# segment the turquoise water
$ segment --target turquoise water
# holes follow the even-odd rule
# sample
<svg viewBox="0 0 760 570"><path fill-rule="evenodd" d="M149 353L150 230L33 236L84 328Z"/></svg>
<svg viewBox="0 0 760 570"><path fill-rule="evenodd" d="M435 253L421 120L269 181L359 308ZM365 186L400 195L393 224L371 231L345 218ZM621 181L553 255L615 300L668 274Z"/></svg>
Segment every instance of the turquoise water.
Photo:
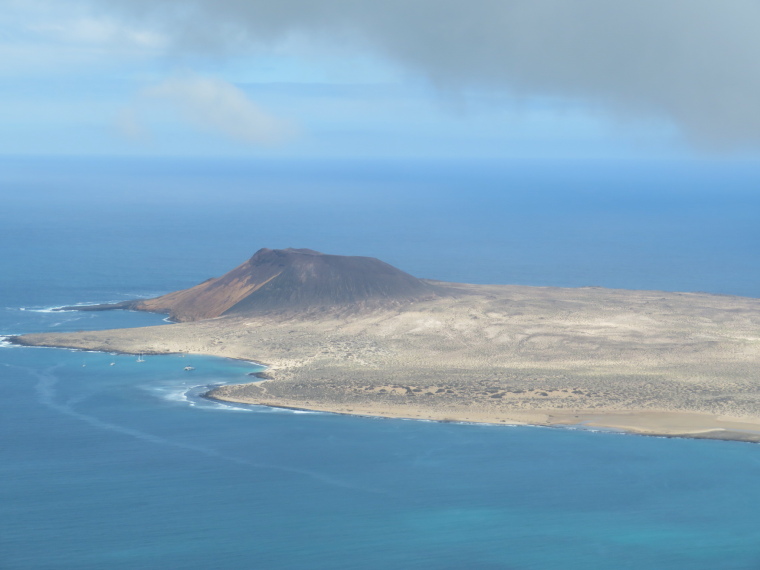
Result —
<svg viewBox="0 0 760 570"><path fill-rule="evenodd" d="M211 384L247 381L251 363L192 356L136 357L64 350L0 346L0 568L100 569L105 568L441 568L576 569L600 568L751 569L760 567L760 447L751 444L640 437L611 433L508 426L483 426L353 417L214 403L198 396ZM500 216L487 207L512 202L522 213L521 228L542 227L547 260L563 257L551 249L608 252L608 257L584 257L594 281L673 284L673 288L758 295L756 205L747 177L690 201L679 193L630 195L598 205L584 189L568 190L540 212L539 199L513 192L511 198L473 189L453 213L438 205L418 209L438 179L396 170L407 187L409 212L375 220L377 199L369 190L342 210L330 199L320 203L305 198L314 183L269 173L270 192L261 189L263 173L236 173L240 180L251 177L251 198L229 190L224 201L188 191L185 203L172 205L169 194L157 194L148 210L141 195L116 192L133 178L113 177L111 170L26 174L17 164L6 184L16 185L0 215L3 248L0 260L0 334L50 330L79 330L160 324L161 316L124 312L105 313L49 312L51 306L153 295L197 282L230 268L259 247L291 245L336 251L336 243L353 235L348 246L396 252L409 272L441 277L468 273L481 282L518 264L521 254L504 254L518 230L498 221L520 217L505 208ZM522 265L523 280L556 285L575 278L532 257L540 272ZM444 220L454 238L423 241L419 223L436 237ZM589 208L611 213L588 228ZM94 192L118 179L111 198ZM154 175L178 184L165 164ZM469 247L467 267L449 267ZM630 251L628 265L607 262ZM660 276L651 274L652 257L664 268ZM544 217L560 220L554 235ZM649 230L631 235L637 221ZM484 204L478 217L473 200Z"/></svg>

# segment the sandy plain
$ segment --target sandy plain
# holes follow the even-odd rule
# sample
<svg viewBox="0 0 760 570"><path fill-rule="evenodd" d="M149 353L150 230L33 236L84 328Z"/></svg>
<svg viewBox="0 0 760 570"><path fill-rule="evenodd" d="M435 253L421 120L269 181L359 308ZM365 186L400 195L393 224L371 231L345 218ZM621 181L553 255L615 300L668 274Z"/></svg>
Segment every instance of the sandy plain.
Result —
<svg viewBox="0 0 760 570"><path fill-rule="evenodd" d="M456 284L454 296L366 313L315 312L289 317L226 317L152 327L91 332L25 335L14 340L23 344L136 353L194 353L252 360L266 364L271 380L215 388L208 396L221 400L366 415L505 424L566 425L611 428L640 434L760 441L760 300L719 295L582 288L577 289Z"/></svg>

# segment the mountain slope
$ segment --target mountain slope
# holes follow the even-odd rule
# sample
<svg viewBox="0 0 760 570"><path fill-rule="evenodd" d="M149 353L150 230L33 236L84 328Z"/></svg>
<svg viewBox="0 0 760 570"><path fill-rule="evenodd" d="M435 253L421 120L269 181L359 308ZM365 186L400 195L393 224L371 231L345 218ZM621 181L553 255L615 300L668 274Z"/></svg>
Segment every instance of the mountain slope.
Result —
<svg viewBox="0 0 760 570"><path fill-rule="evenodd" d="M387 308L434 297L444 293L443 287L414 277L392 266L374 258L353 256L328 255L308 249L261 249L247 261L221 277L209 280L191 288L175 292L157 298L132 303L130 308L147 311L168 313L175 321L191 321L228 315L305 313L330 310L357 311L382 307Z"/></svg>

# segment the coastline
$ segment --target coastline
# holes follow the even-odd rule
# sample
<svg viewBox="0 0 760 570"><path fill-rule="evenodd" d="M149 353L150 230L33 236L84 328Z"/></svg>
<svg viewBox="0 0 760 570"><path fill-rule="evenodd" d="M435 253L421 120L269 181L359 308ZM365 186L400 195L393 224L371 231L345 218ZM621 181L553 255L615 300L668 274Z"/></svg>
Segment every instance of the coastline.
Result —
<svg viewBox="0 0 760 570"><path fill-rule="evenodd" d="M436 413L429 410L373 407L346 407L340 404L329 406L300 405L293 402L284 403L279 401L226 397L224 393L226 388L245 385L230 384L215 387L201 396L217 402L265 406L275 408L377 418L454 423L481 424L499 426L515 425L596 431L611 431L640 436L733 441L749 443L760 443L760 421L745 421L739 418L719 418L704 414L666 411L658 412L647 411L635 412L610 410L606 411L537 409L530 412L509 412L506 417L466 411L458 413L449 410Z"/></svg>
<svg viewBox="0 0 760 570"><path fill-rule="evenodd" d="M23 341L23 337L34 333L23 333L25 334L7 335L0 335L0 344L4 343L9 346L14 346L30 348L45 348L65 350L76 352L89 352L104 353L116 355L139 356L137 355L152 356L166 356L180 354L192 354L200 356L207 356L217 358L223 358L243 362L266 369L269 365L247 357L223 355L210 353L196 352L174 351L125 350L117 349L107 350L68 346L61 344L46 344L28 343ZM255 375L265 373L265 370L248 373L249 375L258 377L263 381L271 378L262 378Z"/></svg>
<svg viewBox="0 0 760 570"><path fill-rule="evenodd" d="M345 414L441 421L612 429L643 435L760 442L760 388L755 381L760 364L760 300L704 294L592 289L535 288L520 286L460 285L467 295L414 304L404 308L306 318L254 316L224 317L150 327L66 333L41 333L7 337L8 342L24 345L149 355L181 353L233 358L265 367L270 379L209 390L208 397L223 401Z"/></svg>
<svg viewBox="0 0 760 570"><path fill-rule="evenodd" d="M527 411L514 410L505 414L496 414L473 410L433 410L425 408L373 405L346 405L339 402L323 405L270 398L257 399L224 394L232 390L253 386L263 387L266 383L277 382L274 377L262 378L256 374L266 373L267 365L248 357L194 352L198 355L227 358L266 368L250 374L258 380L241 384L229 384L211 387L199 397L217 402L264 406L274 408L374 418L506 426L515 425L596 431L611 431L640 436L721 440L760 444L760 420L748 421L744 418L722 418L702 413L665 411L576 410L538 409ZM130 355L140 354L140 351L122 350L100 350L57 345L28 344L23 342L19 335L3 335L0 339L14 345L20 346ZM176 354L180 351L141 351L145 355L158 356Z"/></svg>

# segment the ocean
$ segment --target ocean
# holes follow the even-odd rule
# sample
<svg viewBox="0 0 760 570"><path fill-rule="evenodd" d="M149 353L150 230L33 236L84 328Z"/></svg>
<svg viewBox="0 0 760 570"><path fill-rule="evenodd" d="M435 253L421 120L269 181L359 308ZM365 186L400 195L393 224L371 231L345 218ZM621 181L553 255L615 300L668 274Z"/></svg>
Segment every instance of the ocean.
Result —
<svg viewBox="0 0 760 570"><path fill-rule="evenodd" d="M442 423L310 413L212 402L200 397L209 385L247 381L256 364L199 356L133 356L0 345L0 569L300 568L541 569L760 569L760 447L754 444L635 436L603 431ZM127 312L54 312L51 307L156 296L224 273L263 247L306 247L329 253L376 256L417 276L452 281L695 291L760 297L760 166L738 162L406 163L402 162L294 163L245 160L3 159L0 165L0 336L39 331L71 331L162 324L162 316Z"/></svg>

